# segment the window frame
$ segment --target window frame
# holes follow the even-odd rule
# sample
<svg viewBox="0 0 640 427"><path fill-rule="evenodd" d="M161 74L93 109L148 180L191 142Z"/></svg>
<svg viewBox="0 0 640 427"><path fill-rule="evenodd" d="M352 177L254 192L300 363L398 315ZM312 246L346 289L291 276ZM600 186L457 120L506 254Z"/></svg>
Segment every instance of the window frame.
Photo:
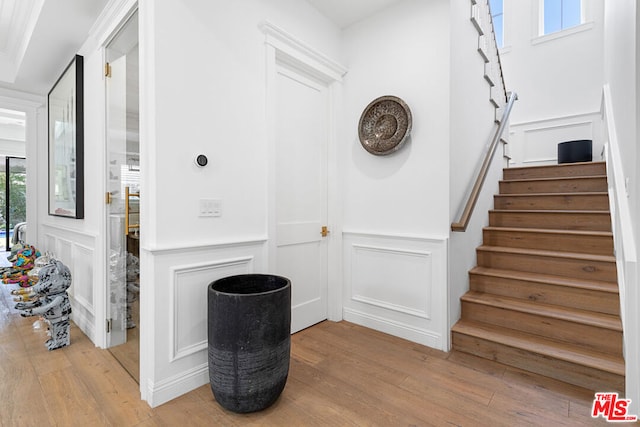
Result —
<svg viewBox="0 0 640 427"><path fill-rule="evenodd" d="M573 30L573 29L581 26L586 23L585 0L580 0L580 20L579 24L566 27L562 27L562 19L561 22L561 26L560 30L555 31L547 33L545 31L545 2L548 0L539 0L538 5L539 10L538 17L538 37L548 36ZM563 2L566 0L552 0L557 1ZM562 3L561 6L562 9Z"/></svg>
<svg viewBox="0 0 640 427"><path fill-rule="evenodd" d="M602 6L601 0L581 0L581 12L583 21L580 25L572 27L559 31L548 34L542 34L543 27L544 11L543 6L544 0L533 1L534 10L531 17L531 45L537 45L544 44L565 37L570 37L576 34L585 32L596 28L596 24L594 20L594 16L600 13L599 11Z"/></svg>

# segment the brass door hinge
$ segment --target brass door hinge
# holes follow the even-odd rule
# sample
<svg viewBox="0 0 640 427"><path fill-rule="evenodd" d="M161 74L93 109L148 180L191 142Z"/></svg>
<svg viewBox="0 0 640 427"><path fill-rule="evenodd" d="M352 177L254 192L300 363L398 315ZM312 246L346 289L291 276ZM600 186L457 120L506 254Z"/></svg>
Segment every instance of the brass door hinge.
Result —
<svg viewBox="0 0 640 427"><path fill-rule="evenodd" d="M105 203L107 204L111 204L112 202L112 196L111 192L106 192L105 195Z"/></svg>
<svg viewBox="0 0 640 427"><path fill-rule="evenodd" d="M322 238L323 237L327 237L327 236L330 232L327 226L322 226L321 231Z"/></svg>
<svg viewBox="0 0 640 427"><path fill-rule="evenodd" d="M111 65L107 62L106 64L105 62L104 73L105 77L111 78Z"/></svg>

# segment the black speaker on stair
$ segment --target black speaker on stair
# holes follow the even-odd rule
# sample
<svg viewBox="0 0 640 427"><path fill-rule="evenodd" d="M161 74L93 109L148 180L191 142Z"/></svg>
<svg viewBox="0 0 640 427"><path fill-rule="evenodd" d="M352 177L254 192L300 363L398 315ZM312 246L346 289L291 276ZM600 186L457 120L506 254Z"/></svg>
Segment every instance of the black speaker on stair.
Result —
<svg viewBox="0 0 640 427"><path fill-rule="evenodd" d="M558 164L566 163L587 162L592 162L592 140L574 140L572 141L563 142L558 144Z"/></svg>

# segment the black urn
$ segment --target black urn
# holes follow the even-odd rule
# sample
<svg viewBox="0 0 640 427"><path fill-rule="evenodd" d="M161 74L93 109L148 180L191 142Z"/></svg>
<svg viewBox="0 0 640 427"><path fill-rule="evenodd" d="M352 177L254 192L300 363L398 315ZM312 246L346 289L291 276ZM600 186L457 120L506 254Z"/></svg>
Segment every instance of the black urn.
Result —
<svg viewBox="0 0 640 427"><path fill-rule="evenodd" d="M563 142L558 144L558 164L581 162L592 162L592 140L574 140Z"/></svg>
<svg viewBox="0 0 640 427"><path fill-rule="evenodd" d="M290 364L291 284L289 279L280 276L257 274L247 274L222 278L211 283L208 287L208 356L210 385L216 401L226 409L240 414L264 410L276 401L285 387Z"/></svg>

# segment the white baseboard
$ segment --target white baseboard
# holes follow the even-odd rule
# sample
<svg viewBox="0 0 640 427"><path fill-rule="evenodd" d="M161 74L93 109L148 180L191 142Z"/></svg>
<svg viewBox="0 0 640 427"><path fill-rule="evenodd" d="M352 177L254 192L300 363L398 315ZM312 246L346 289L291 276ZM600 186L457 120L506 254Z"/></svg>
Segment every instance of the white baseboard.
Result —
<svg viewBox="0 0 640 427"><path fill-rule="evenodd" d="M401 338L433 348L445 351L445 341L442 336L433 332L402 323L394 321L370 314L349 308L344 308L344 320Z"/></svg>
<svg viewBox="0 0 640 427"><path fill-rule="evenodd" d="M156 383L149 381L147 385L146 400L152 408L163 404L195 389L205 384L209 383L209 377L208 364L204 364L183 372Z"/></svg>

